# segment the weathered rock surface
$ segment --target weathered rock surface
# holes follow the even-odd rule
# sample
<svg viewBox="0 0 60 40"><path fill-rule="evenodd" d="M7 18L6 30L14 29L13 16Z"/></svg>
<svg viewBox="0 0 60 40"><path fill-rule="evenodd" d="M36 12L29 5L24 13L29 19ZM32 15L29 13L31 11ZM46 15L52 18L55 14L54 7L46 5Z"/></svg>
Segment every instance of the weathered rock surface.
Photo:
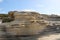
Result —
<svg viewBox="0 0 60 40"><path fill-rule="evenodd" d="M46 20L43 19L43 17L41 17L39 13L35 12L24 12L26 11L18 12L16 11L11 13L13 13L12 17L13 15L14 21L7 23L2 23L0 26L0 40L46 40L45 36L44 38L43 36L44 36L56 33L60 33L60 30L59 32L60 28L60 25L56 25L50 26L51 25L47 26L48 25ZM58 37L54 37L55 35L52 37L56 38ZM57 36L60 37L60 34ZM50 38L51 40L52 35ZM48 39L49 40L49 36ZM10 14L10 16L11 16L11 15ZM44 18L45 18L45 17L44 16Z"/></svg>
<svg viewBox="0 0 60 40"><path fill-rule="evenodd" d="M41 31L47 26L47 22L43 21L45 20L41 18L39 13L37 12L28 12L23 11L19 12L14 12L13 16L14 14L14 18L15 20L11 22L6 26L6 30L8 34L13 35L31 35L40 34Z"/></svg>

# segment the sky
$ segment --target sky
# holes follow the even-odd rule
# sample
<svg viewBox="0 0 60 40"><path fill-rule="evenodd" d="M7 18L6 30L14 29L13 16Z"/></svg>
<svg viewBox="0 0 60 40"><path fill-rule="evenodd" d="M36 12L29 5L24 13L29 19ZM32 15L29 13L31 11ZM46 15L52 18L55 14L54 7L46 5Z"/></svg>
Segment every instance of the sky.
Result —
<svg viewBox="0 0 60 40"><path fill-rule="evenodd" d="M0 13L8 13L9 11L20 10L18 11L25 10L32 10L40 12L42 14L55 14L60 15L60 0L0 0Z"/></svg>

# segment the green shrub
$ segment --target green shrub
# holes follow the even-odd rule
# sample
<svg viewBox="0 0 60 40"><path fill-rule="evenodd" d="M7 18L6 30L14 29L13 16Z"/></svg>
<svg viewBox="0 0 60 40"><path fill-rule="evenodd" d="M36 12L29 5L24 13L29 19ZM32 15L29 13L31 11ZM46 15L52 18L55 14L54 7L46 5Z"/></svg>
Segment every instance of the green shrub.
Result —
<svg viewBox="0 0 60 40"><path fill-rule="evenodd" d="M3 18L2 21L3 23L8 22L14 21L12 20L14 19L10 18L6 17L8 18Z"/></svg>

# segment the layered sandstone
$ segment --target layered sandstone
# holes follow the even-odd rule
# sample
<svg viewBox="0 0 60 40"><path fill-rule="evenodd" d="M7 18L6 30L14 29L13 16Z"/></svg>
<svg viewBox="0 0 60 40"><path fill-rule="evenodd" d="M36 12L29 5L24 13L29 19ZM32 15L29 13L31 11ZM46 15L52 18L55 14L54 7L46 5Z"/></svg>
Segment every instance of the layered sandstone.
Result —
<svg viewBox="0 0 60 40"><path fill-rule="evenodd" d="M41 18L39 13L37 12L29 12L25 11L21 11L19 12L14 12L13 15L15 20L9 23L6 27L7 33L11 35L31 35L40 34L41 30L42 32L43 30L47 25L47 22L42 18Z"/></svg>

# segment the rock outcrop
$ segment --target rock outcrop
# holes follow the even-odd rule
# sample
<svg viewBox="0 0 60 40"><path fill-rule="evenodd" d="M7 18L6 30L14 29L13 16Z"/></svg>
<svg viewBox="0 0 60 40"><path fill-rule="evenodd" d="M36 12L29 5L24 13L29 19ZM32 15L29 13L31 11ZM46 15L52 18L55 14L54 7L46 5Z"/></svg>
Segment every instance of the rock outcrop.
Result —
<svg viewBox="0 0 60 40"><path fill-rule="evenodd" d="M6 30L8 34L13 35L33 35L40 34L41 30L42 32L43 30L47 25L47 21L46 23L45 20L41 18L39 13L37 12L32 12L23 11L19 12L14 12L13 15L15 20L11 22L6 26Z"/></svg>

